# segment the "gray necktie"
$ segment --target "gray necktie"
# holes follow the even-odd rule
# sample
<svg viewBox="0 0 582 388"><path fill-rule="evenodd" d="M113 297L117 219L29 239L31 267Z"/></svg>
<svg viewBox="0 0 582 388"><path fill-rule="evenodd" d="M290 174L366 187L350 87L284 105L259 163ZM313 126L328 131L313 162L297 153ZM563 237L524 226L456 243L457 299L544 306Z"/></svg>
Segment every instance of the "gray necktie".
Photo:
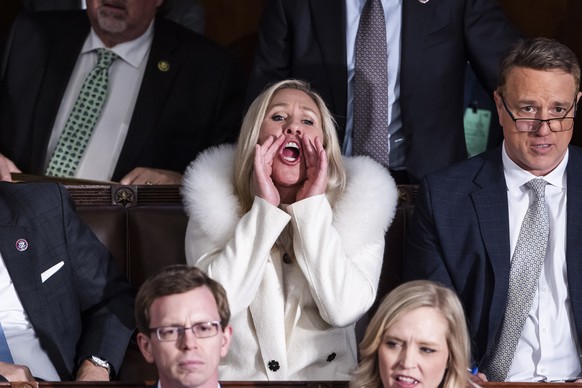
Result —
<svg viewBox="0 0 582 388"><path fill-rule="evenodd" d="M88 74L82 86L78 97L68 118L55 150L50 160L45 173L47 175L65 177L74 177L76 170L86 148L95 125L100 115L103 104L107 96L108 82L108 70L113 61L117 58L116 54L109 50L103 48L97 49L98 59L96 66Z"/></svg>
<svg viewBox="0 0 582 388"><path fill-rule="evenodd" d="M487 356L482 369L490 381L504 381L507 377L522 330L532 305L544 260L549 236L549 218L546 207L545 198L545 188L547 181L537 178L526 183L534 196L534 200L529 207L523 220L511 264L508 296L505 313L501 329L498 334L491 350Z"/></svg>
<svg viewBox="0 0 582 388"><path fill-rule="evenodd" d="M353 121L353 155L368 155L388 168L390 149L388 131L388 92L387 59L386 26L382 4L380 0L367 0L361 15L355 45L355 51Z"/></svg>

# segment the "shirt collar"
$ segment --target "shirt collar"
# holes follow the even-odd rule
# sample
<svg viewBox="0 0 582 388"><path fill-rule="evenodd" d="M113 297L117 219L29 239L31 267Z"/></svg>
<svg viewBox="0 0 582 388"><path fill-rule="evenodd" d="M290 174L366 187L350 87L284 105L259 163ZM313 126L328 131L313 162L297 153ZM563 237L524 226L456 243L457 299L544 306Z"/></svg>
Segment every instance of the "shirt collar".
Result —
<svg viewBox="0 0 582 388"><path fill-rule="evenodd" d="M149 51L153 38L154 24L153 20L146 31L139 37L137 39L119 44L110 49L124 61L133 67L138 68L147 55ZM86 40L80 53L85 54L100 48L107 48L92 28Z"/></svg>
<svg viewBox="0 0 582 388"><path fill-rule="evenodd" d="M566 189L566 176L565 172L569 156L569 149L567 149L563 158L556 168L546 175L542 177L538 177L524 170L515 163L507 154L504 140L502 150L502 158L506 183L508 190L512 191L513 190L519 189L526 183L532 179L537 178L543 178L548 183L558 188L562 189Z"/></svg>

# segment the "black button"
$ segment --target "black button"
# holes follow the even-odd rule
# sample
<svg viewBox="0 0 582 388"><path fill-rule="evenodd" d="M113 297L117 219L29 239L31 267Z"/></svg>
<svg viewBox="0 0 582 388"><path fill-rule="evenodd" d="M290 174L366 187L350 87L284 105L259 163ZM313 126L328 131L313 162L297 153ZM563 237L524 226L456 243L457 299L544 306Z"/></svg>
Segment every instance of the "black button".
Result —
<svg viewBox="0 0 582 388"><path fill-rule="evenodd" d="M279 365L278 361L274 360L272 360L268 362L268 367L271 371L275 372L280 369L280 365Z"/></svg>
<svg viewBox="0 0 582 388"><path fill-rule="evenodd" d="M332 353L328 355L327 360L327 362L332 362L335 358L337 353L333 352Z"/></svg>
<svg viewBox="0 0 582 388"><path fill-rule="evenodd" d="M285 253L283 256L283 262L286 264L291 264L292 262L292 260L289 254Z"/></svg>

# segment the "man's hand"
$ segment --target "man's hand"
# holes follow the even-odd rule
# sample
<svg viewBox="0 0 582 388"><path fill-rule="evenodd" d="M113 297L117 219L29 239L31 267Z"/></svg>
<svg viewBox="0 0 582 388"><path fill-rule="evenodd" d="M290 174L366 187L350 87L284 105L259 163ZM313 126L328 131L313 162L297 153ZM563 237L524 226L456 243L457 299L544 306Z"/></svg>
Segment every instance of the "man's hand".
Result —
<svg viewBox="0 0 582 388"><path fill-rule="evenodd" d="M177 185L181 184L182 174L174 171L168 170L148 168L141 167L137 167L120 180L121 185Z"/></svg>
<svg viewBox="0 0 582 388"><path fill-rule="evenodd" d="M9 159L4 156L5 155L0 154L0 180L3 181L7 181L11 182L12 181L11 174L13 172L17 173L21 173L21 170L17 168L15 164Z"/></svg>
<svg viewBox="0 0 582 388"><path fill-rule="evenodd" d="M110 381L109 374L106 368L95 365L89 360L83 360L77 372L76 381Z"/></svg>
<svg viewBox="0 0 582 388"><path fill-rule="evenodd" d="M32 375L28 367L23 365L19 365L8 363L0 362L0 373L4 378L10 382L15 381L25 381L34 382L35 380Z"/></svg>

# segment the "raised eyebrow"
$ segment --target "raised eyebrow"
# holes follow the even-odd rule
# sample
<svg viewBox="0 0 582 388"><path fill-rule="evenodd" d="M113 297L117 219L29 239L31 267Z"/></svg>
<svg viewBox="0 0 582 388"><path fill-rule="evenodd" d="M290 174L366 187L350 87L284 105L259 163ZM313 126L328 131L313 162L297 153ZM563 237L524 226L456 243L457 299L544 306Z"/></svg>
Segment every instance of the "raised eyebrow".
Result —
<svg viewBox="0 0 582 388"><path fill-rule="evenodd" d="M574 106L574 102L572 101L566 101L562 102L558 101L559 102L553 102L552 107L572 108L570 107Z"/></svg>
<svg viewBox="0 0 582 388"><path fill-rule="evenodd" d="M405 342L404 340L400 338L395 336L385 335L382 339L383 342L390 341L395 341L404 343Z"/></svg>
<svg viewBox="0 0 582 388"><path fill-rule="evenodd" d="M519 100L515 102L517 103L516 104L519 108L526 107L530 106L539 107L539 103L538 105L537 101L529 100Z"/></svg>
<svg viewBox="0 0 582 388"><path fill-rule="evenodd" d="M162 325L157 327L157 328L164 329L179 329L184 327L178 324L169 324L167 325Z"/></svg>
<svg viewBox="0 0 582 388"><path fill-rule="evenodd" d="M299 107L304 111L312 114L318 116L318 114L315 110L310 107L306 105L304 106Z"/></svg>
<svg viewBox="0 0 582 388"><path fill-rule="evenodd" d="M434 349L440 349L441 346L438 343L434 342L420 342L418 345L421 347L428 347Z"/></svg>
<svg viewBox="0 0 582 388"><path fill-rule="evenodd" d="M537 101L529 100L519 100L521 101L517 101L517 103L519 107L523 107L532 106L537 108L541 106L539 104ZM573 105L573 101L569 100L564 100L566 101L555 101L550 104L551 108L560 107L570 107Z"/></svg>
<svg viewBox="0 0 582 388"><path fill-rule="evenodd" d="M290 104L283 102L279 103L273 104L269 106L267 111L269 112L273 110L275 108L286 107Z"/></svg>

